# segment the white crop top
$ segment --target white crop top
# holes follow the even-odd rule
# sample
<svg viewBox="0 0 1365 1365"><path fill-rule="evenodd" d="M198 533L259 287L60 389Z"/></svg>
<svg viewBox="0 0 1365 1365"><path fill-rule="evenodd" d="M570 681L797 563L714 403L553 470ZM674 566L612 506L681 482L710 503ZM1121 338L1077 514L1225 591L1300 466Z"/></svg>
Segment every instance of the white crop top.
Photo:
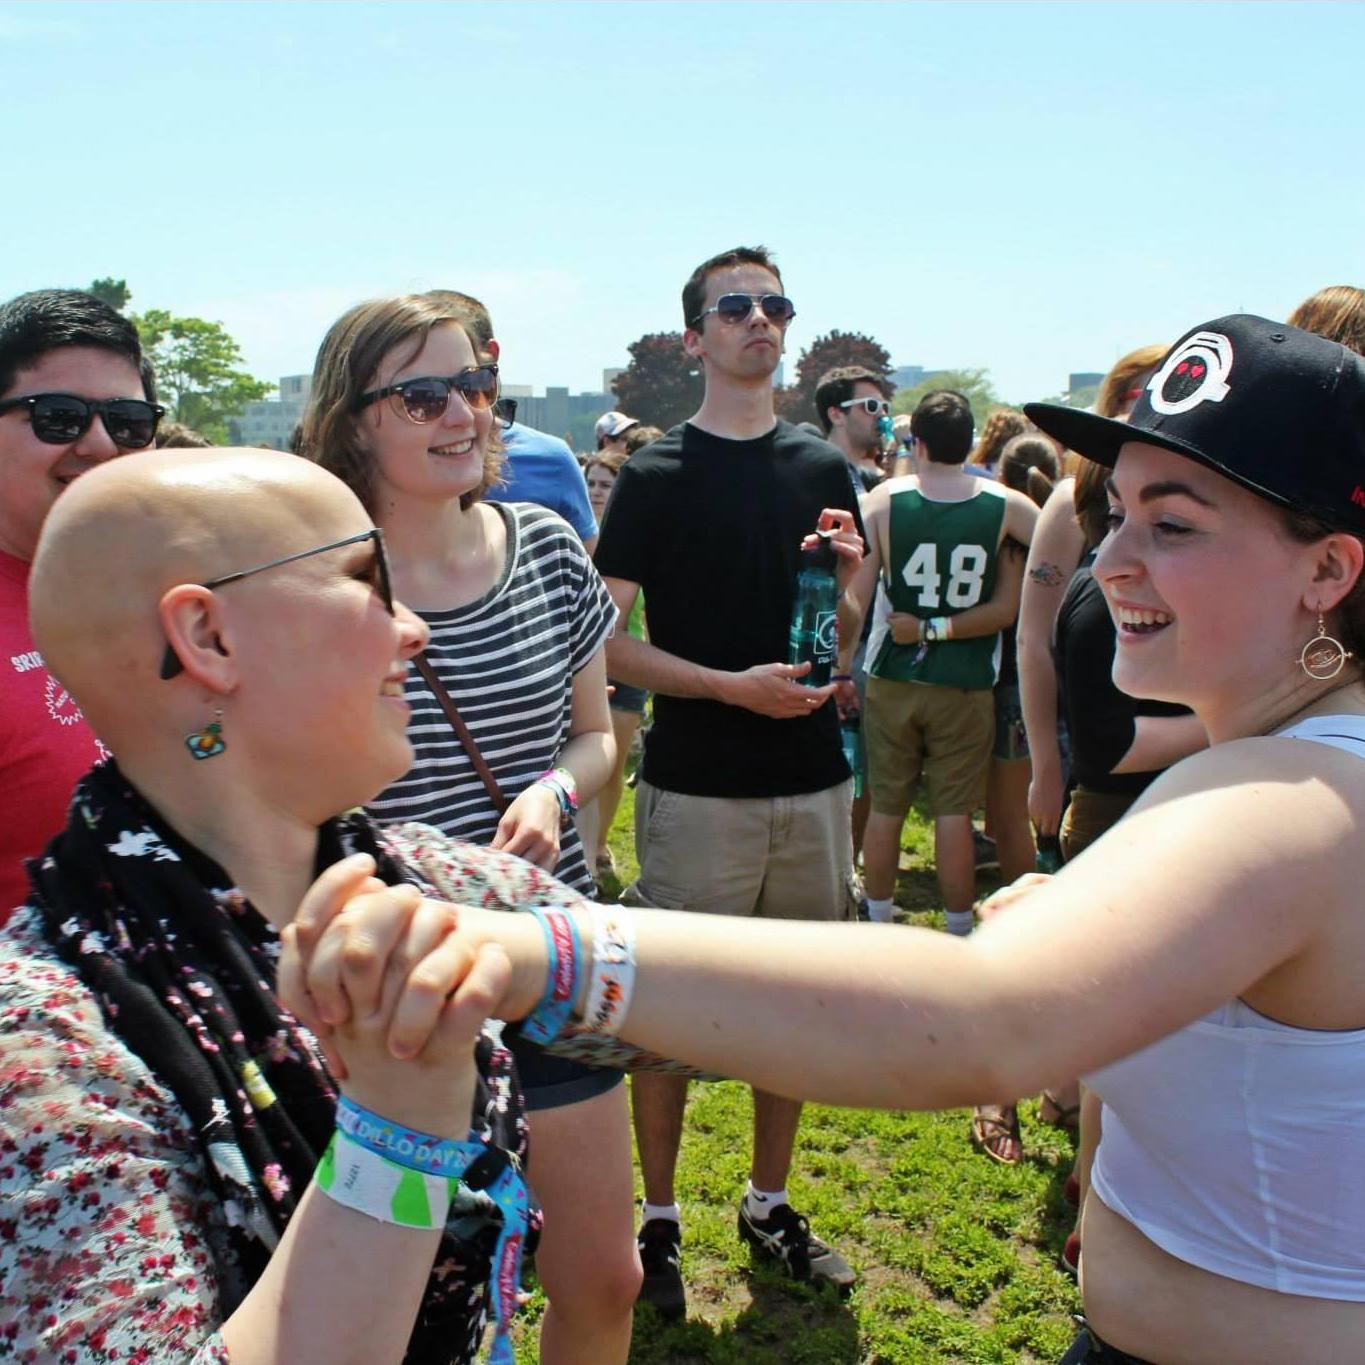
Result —
<svg viewBox="0 0 1365 1365"><path fill-rule="evenodd" d="M1236 999L1173 1034L1085 1079L1103 1101L1102 1137L1091 1177L1095 1195L1163 1250L1185 1262L1232 1279L1290 1294L1365 1302L1365 1030L1311 1031L1275 1022ZM1365 758L1365 716L1314 717L1282 735L1322 743Z"/></svg>

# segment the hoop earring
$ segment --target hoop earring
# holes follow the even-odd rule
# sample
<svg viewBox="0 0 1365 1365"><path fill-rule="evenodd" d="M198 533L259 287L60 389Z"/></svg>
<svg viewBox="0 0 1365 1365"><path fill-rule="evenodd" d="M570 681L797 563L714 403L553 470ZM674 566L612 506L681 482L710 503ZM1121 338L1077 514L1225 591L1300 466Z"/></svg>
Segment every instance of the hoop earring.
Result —
<svg viewBox="0 0 1365 1365"><path fill-rule="evenodd" d="M1347 660L1354 657L1353 652L1346 649L1342 643L1327 633L1323 614L1319 611L1317 621L1317 634L1304 645L1299 658L1299 664L1304 673L1310 678L1321 681L1331 680L1341 672Z"/></svg>
<svg viewBox="0 0 1365 1365"><path fill-rule="evenodd" d="M226 745L222 737L222 708L215 708L214 717L204 728L185 736L184 743L194 760L201 760L214 757L225 751Z"/></svg>

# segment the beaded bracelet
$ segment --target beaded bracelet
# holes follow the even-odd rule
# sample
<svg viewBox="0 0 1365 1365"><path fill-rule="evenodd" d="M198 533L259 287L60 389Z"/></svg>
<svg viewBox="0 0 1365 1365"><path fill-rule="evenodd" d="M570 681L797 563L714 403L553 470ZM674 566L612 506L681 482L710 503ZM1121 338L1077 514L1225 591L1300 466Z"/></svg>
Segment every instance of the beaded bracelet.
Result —
<svg viewBox="0 0 1365 1365"><path fill-rule="evenodd" d="M581 1029L595 1034L618 1035L631 1001L636 971L636 925L632 912L621 907L594 904L590 907L593 935L593 959Z"/></svg>
<svg viewBox="0 0 1365 1365"><path fill-rule="evenodd" d="M548 952L547 980L544 993L534 1010L522 1023L521 1036L540 1045L551 1042L564 1030L576 997L581 976L581 946L573 916L562 908L529 906L525 910L535 916L544 931Z"/></svg>

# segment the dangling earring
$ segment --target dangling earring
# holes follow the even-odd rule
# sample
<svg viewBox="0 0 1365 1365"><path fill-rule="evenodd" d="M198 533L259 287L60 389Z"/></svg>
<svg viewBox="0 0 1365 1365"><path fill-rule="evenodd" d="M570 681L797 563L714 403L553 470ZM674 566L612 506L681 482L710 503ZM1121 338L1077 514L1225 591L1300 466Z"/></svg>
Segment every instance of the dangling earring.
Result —
<svg viewBox="0 0 1365 1365"><path fill-rule="evenodd" d="M202 730L191 733L185 737L184 742L194 760L201 760L213 757L224 752L226 745L222 737L222 708L215 708L214 717Z"/></svg>
<svg viewBox="0 0 1365 1365"><path fill-rule="evenodd" d="M1346 649L1342 643L1327 633L1323 614L1319 611L1317 619L1317 633L1302 649L1299 660L1300 667L1309 678L1322 681L1333 679L1341 672L1347 660L1354 657L1353 652Z"/></svg>

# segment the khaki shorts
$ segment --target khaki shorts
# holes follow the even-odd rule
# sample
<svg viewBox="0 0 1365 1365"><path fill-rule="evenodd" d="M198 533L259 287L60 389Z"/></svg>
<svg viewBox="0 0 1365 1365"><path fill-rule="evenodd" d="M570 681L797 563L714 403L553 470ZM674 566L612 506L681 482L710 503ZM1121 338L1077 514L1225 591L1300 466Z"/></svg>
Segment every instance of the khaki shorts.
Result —
<svg viewBox="0 0 1365 1365"><path fill-rule="evenodd" d="M696 796L661 790L640 779L636 793L636 848L641 870L639 880L622 894L622 903L723 915L802 920L835 921L855 919L858 894L853 878L850 821L852 779L818 792L774 798L721 798Z"/></svg>
<svg viewBox="0 0 1365 1365"><path fill-rule="evenodd" d="M966 690L873 677L868 680L866 713L863 720L868 756L871 808L878 813L904 817L922 775L926 785L930 814L937 816L969 814L983 804L995 723L993 694L990 689Z"/></svg>

